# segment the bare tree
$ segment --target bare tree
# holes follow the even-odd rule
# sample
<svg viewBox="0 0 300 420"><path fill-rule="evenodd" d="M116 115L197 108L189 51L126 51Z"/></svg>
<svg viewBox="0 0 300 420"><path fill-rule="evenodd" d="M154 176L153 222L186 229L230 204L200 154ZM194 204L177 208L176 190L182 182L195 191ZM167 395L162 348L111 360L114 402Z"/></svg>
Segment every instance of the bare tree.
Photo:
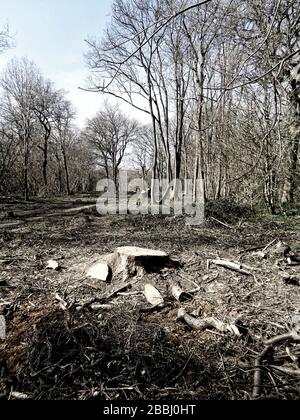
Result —
<svg viewBox="0 0 300 420"><path fill-rule="evenodd" d="M143 179L145 179L150 171L153 160L153 147L151 127L147 126L142 126L139 131L136 139L133 144L132 153L132 158L134 163L141 172Z"/></svg>
<svg viewBox="0 0 300 420"><path fill-rule="evenodd" d="M4 102L3 107L7 120L14 125L14 129L19 138L22 147L23 165L23 191L25 200L29 200L29 189L28 178L30 151L32 144L32 137L34 126L36 119L33 109L33 103L35 99L35 89L38 71L34 63L26 59L18 60L14 59L9 64L1 81L1 85L4 91Z"/></svg>
<svg viewBox="0 0 300 420"><path fill-rule="evenodd" d="M43 130L43 141L37 147L42 151L43 155L42 170L45 192L47 195L48 189L48 168L49 142L55 122L55 118L60 114L57 112L61 102L64 103L63 92L55 89L52 82L48 80L46 80L40 75L38 78L38 83L36 84L35 95L35 100L33 104L33 110Z"/></svg>
<svg viewBox="0 0 300 420"><path fill-rule="evenodd" d="M18 139L13 129L9 125L6 121L1 121L0 124L0 191L3 192L9 187L9 183L11 183L10 171L13 164L16 159L17 151L17 143Z"/></svg>
<svg viewBox="0 0 300 420"><path fill-rule="evenodd" d="M111 95L128 103L134 107L150 115L152 122L153 150L152 179L158 178L158 170L159 150L162 149L165 158L166 178L170 181L174 175L180 177L184 121L187 105L185 98L188 91L190 69L183 58L187 50L179 23L175 18L181 17L184 13L208 2L203 2L187 6L189 2L178 0L170 2L165 2L158 0L148 3L141 0L116 0L113 5L113 23L109 28L104 38L99 42L95 40L88 41L89 49L87 60L90 68L97 71L90 81L90 90ZM175 111L176 139L171 143L170 134L171 114ZM170 162L174 154L174 165ZM171 148L175 147L175 154ZM102 77L104 81L101 86Z"/></svg>
<svg viewBox="0 0 300 420"><path fill-rule="evenodd" d="M71 195L70 181L69 172L69 158L68 153L70 144L72 144L75 137L73 127L73 120L75 116L75 111L71 103L67 99L62 99L56 103L53 115L54 115L54 129L52 134L57 146L58 160L60 160L59 154L62 158L65 177L67 194Z"/></svg>
<svg viewBox="0 0 300 420"><path fill-rule="evenodd" d="M129 119L123 114L118 106L114 106L106 103L103 110L99 111L93 119L89 120L84 134L89 141L94 150L97 155L97 161L99 165L104 167L108 176L110 169L116 186L118 185L118 172L128 146L132 142L136 140L139 130L137 122Z"/></svg>

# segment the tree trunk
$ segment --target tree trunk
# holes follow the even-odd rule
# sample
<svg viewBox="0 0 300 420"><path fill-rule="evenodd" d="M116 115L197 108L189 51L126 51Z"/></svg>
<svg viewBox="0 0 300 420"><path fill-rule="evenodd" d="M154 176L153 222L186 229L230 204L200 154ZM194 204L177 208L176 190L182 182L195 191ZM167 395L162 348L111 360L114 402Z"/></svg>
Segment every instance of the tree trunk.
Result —
<svg viewBox="0 0 300 420"><path fill-rule="evenodd" d="M24 144L24 169L23 167L24 173L24 180L23 178L24 186L24 197L25 201L29 201L29 191L28 178L28 174L29 154L29 143L28 145L29 140L27 136L25 136L23 140Z"/></svg>
<svg viewBox="0 0 300 420"><path fill-rule="evenodd" d="M51 131L49 130L47 130L44 137L43 157L43 166L42 164L43 170L43 180L45 189L45 193L48 194L48 179L47 175L48 163L48 143L50 136Z"/></svg>
<svg viewBox="0 0 300 420"><path fill-rule="evenodd" d="M70 195L71 195L70 184L69 179L69 175L67 159L66 153L64 149L65 148L62 148L62 152L63 158L64 166L66 181L67 194Z"/></svg>
<svg viewBox="0 0 300 420"><path fill-rule="evenodd" d="M218 174L216 184L215 200L219 200L221 197L222 178L222 167L221 156L219 156Z"/></svg>
<svg viewBox="0 0 300 420"><path fill-rule="evenodd" d="M294 120L291 126L291 146L289 156L288 166L287 171L287 175L284 183L282 200L282 204L290 203L294 203L295 197L296 182L297 168L298 158L300 139L300 126L299 122L300 114Z"/></svg>
<svg viewBox="0 0 300 420"><path fill-rule="evenodd" d="M158 166L158 153L157 132L156 121L154 113L153 105L152 100L152 91L150 79L150 68L148 71L149 97L149 105L152 122L153 134L153 160L151 174L151 205L155 205L155 187L154 189L156 178L157 180Z"/></svg>
<svg viewBox="0 0 300 420"><path fill-rule="evenodd" d="M288 171L284 186L282 199L282 203L293 203L295 198L296 179L298 158L300 139L300 71L299 60L300 56L298 54L298 59L293 69L290 74L291 76L291 86L290 101L293 112L290 127L291 144L290 148L288 166Z"/></svg>

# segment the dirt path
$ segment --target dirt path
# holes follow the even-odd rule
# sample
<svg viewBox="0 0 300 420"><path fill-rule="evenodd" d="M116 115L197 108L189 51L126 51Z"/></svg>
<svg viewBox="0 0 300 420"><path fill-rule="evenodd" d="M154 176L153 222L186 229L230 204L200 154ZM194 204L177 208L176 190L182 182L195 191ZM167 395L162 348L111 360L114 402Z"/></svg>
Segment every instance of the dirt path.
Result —
<svg viewBox="0 0 300 420"><path fill-rule="evenodd" d="M0 223L0 229L6 229L19 227L29 222L33 222L40 221L46 218L61 216L68 215L75 213L75 214L82 211L91 209L95 207L97 203L93 203L95 204L78 207L74 207L66 209L58 209L55 211L50 211L46 212L42 215L35 215L35 212L30 213L26 212L23 212L17 215L18 220L7 223L7 219Z"/></svg>

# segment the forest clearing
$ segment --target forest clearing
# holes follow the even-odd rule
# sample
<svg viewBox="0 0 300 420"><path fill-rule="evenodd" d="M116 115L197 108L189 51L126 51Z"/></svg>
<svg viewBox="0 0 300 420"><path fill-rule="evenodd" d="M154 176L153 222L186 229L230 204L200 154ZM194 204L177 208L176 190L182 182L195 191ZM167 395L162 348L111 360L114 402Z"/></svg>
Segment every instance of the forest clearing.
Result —
<svg viewBox="0 0 300 420"><path fill-rule="evenodd" d="M1 366L1 397L48 399L251 399L254 391L255 363L265 348L267 340L290 332L299 313L300 265L289 265L288 255L300 254L299 216L271 217L259 218L254 215L245 219L239 214L219 214L220 209L210 209L213 219L222 218L227 227L208 217L204 227L196 228L185 226L184 219L164 216L111 216L99 216L93 208L61 215L62 204L37 201L31 207L41 211L31 219L28 212L20 225L2 228L10 219L0 216L1 241L0 262L1 266L0 301L1 310L7 321L7 340L0 344ZM139 277L131 276L125 280L121 275L115 277L108 283L86 277L86 269L117 248L134 244L145 248L165 251L177 263ZM299 399L299 343L291 338L275 345L261 363L263 370L257 398ZM180 308L198 320L212 317L236 328L222 331L209 326L194 331L187 323L177 319ZM251 268L252 275L246 275L215 265L208 266L207 261L216 259L231 261ZM151 306L144 296L145 284L152 284L161 294L165 303L160 307ZM175 283L187 294L181 302L172 296L170 285ZM6 211L19 208L19 217L27 206L16 202L4 205ZM58 269L47 269L48 260L58 261ZM59 215L46 216L49 210ZM34 221L44 211L45 217ZM78 198L70 204L76 208ZM81 197L80 202L89 201Z"/></svg>

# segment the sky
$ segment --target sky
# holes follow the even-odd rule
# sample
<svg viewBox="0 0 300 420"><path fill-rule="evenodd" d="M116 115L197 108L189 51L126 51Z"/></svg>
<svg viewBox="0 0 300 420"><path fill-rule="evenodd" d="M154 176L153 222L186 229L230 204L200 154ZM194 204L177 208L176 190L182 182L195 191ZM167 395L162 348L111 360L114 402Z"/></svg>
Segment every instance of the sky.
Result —
<svg viewBox="0 0 300 420"><path fill-rule="evenodd" d="M68 91L68 97L74 105L78 112L76 121L79 126L83 127L85 120L94 116L104 102L101 94L79 91L78 86L84 87L85 81L88 75L88 70L84 61L84 52L88 50L84 39L95 36L100 37L110 19L112 0L0 0L0 27L9 24L10 32L14 37L15 47L0 56L0 72L4 69L9 60L15 57L26 57L34 61L45 77L55 82L57 88L62 88Z"/></svg>

